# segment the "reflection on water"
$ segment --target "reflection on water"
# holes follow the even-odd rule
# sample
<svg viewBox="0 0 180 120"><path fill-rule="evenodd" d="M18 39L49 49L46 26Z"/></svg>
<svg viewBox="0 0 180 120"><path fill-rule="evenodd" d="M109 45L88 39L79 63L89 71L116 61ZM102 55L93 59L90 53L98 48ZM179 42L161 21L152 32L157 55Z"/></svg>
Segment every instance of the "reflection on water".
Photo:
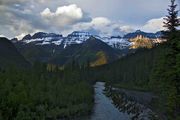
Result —
<svg viewBox="0 0 180 120"><path fill-rule="evenodd" d="M122 92L115 90L117 89L112 89L112 88L108 86L105 90L105 83L101 82L97 82L94 87L95 91L95 97L94 95L95 101L95 103L92 115L88 117L80 117L82 118L77 120L158 120L156 115L149 109L142 105L137 102L136 101L135 99L131 98Z"/></svg>
<svg viewBox="0 0 180 120"><path fill-rule="evenodd" d="M116 106L112 104L112 100L110 99L106 96L105 96L104 92L105 86L104 88L104 83L100 82L97 82L95 86L94 85L95 91L95 104L92 116L91 115L91 120L130 120L130 118L128 114L123 112L121 112L115 107Z"/></svg>
<svg viewBox="0 0 180 120"><path fill-rule="evenodd" d="M149 109L145 107L145 106L138 103L132 98L131 98L124 93L119 91L120 90L114 89L113 90L111 86L107 86L105 92L106 90L106 95L112 99L113 103L120 112L126 113L130 116L132 120L158 120L157 115L154 114L156 113L154 113Z"/></svg>

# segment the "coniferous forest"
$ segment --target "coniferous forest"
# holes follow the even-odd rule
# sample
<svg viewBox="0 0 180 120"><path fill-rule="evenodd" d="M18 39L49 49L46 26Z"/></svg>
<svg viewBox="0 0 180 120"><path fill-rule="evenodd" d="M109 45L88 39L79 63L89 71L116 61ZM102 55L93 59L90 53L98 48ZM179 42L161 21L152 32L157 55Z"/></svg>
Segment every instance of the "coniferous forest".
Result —
<svg viewBox="0 0 180 120"><path fill-rule="evenodd" d="M0 119L5 120L27 120L58 119L71 119L80 116L86 115L91 112L91 109L93 105L93 90L91 86L91 83L87 81L87 76L83 72L78 66L68 67L62 71L58 68L52 65L47 65L39 63L35 63L33 67L25 70L20 70L15 68L11 68L6 70L1 69L0 74Z"/></svg>
<svg viewBox="0 0 180 120"><path fill-rule="evenodd" d="M177 32L173 35L174 39L168 39L173 41L174 42L173 40L178 41L176 45L176 50L179 50L177 51L175 51L170 47L169 42L171 43L170 41L164 44L158 46L152 49L139 49L136 53L132 54L129 55L111 64L102 66L97 68L93 69L94 73L94 79L99 80L103 80L108 84L115 87L141 91L150 91L154 93L154 94L158 96L158 98L155 103L151 106L155 108L153 109L161 114L164 114L170 120L175 119L179 119L180 98L179 91L180 84L179 69L180 68L179 63L179 53L178 51L180 50L178 46L180 45L179 40L180 42L180 31L175 31ZM174 54L171 53L173 52Z"/></svg>
<svg viewBox="0 0 180 120"><path fill-rule="evenodd" d="M176 29L180 24L179 18L177 17L178 13L176 10L177 5L175 4L175 0L171 0L171 4L168 9L168 14L165 20L164 25L168 30L164 32L164 36L167 40L167 42L156 46L152 49L140 49L136 51L136 53L128 55L113 63L108 65L106 65L93 69L97 73L95 79L105 80L109 84L113 86L122 88L138 90L145 91L151 91L159 97L154 104L154 109L161 114L164 114L168 120L176 119L179 120L180 118L180 31Z"/></svg>
<svg viewBox="0 0 180 120"><path fill-rule="evenodd" d="M100 66L96 66L89 61L80 65L79 61L74 60L63 66L47 63L36 61L38 62L29 63L15 48L10 42L3 38L0 38L0 42L2 41L9 47L8 51L14 51L10 54L5 52L6 48L0 45L1 50L0 54L0 120L58 120L65 119L69 120L78 118L84 116L91 116L95 104L94 99L94 89L93 85L98 81L105 82L107 86L137 91L150 92L157 97L150 106L153 111L157 113L159 120L180 120L180 30L177 29L180 25L180 20L178 17L177 5L175 4L175 0L171 0L171 4L168 9L168 14L165 19L164 26L167 30L163 32L163 39L167 40L166 42L159 44L155 44L148 48L138 48L129 53L109 63ZM93 41L97 41L94 37ZM105 48L109 49L105 44Z"/></svg>

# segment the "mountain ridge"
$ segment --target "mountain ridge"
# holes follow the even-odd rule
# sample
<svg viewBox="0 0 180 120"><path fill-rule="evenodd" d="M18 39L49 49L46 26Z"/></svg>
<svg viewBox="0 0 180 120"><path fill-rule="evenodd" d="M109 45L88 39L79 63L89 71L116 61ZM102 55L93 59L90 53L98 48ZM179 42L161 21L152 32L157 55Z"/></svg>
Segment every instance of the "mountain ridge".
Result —
<svg viewBox="0 0 180 120"><path fill-rule="evenodd" d="M30 65L27 61L19 52L16 48L11 41L6 38L2 37L0 37L0 64L1 62L0 67L6 68L7 67L13 66L17 66L21 68L22 67L29 67Z"/></svg>
<svg viewBox="0 0 180 120"><path fill-rule="evenodd" d="M81 64L85 64L89 61L92 66L93 66L93 64L100 59L104 59L102 60L106 62L99 62L98 64L94 65L95 66L99 65L106 64L115 60L119 58L119 55L117 51L112 48L102 41L96 38L92 37L90 37L87 41L81 44L70 46L69 46L65 49L58 55L53 58L50 62L50 63L54 63L56 64L60 63L58 61L64 60L64 63L62 64L67 64L72 62L74 60L80 63ZM100 55L104 54L103 55L103 56Z"/></svg>
<svg viewBox="0 0 180 120"><path fill-rule="evenodd" d="M138 49L135 47L131 47L133 46L135 42L130 39L125 39L120 36L103 37L95 36L87 32L74 31L66 37L64 37L61 35L53 33L48 33L38 32L31 36L32 35L26 35L22 40L15 42L14 42L16 39L13 40L13 42L15 45L28 61L32 63L35 61L47 62L62 65L69 63L73 61L73 59L80 62L80 63L84 63L88 61L89 59L92 64L103 63L105 64L115 60L120 57L126 55L130 50L131 52L130 48L134 48ZM142 33L145 34L145 33L141 31L137 31L133 33L134 37L136 34L137 36ZM144 44L149 43L150 42L139 42ZM151 39L147 39L150 41L155 42ZM150 33L150 34L152 38L152 33ZM97 56L99 56L99 59L97 59ZM132 34L131 32L130 35Z"/></svg>
<svg viewBox="0 0 180 120"><path fill-rule="evenodd" d="M137 31L130 33L127 34L122 37L120 36L119 36L101 37L96 35L92 35L91 33L83 31L75 31L65 37L61 34L50 33L38 32L31 36L30 34L26 35L20 40L16 41L17 42L21 42L25 44L43 45L52 45L62 46L65 48L70 45L75 44L81 44L91 37L91 36L96 37L96 38L101 40L113 48L118 49L125 49L131 46L131 42L128 40L134 38L140 35L142 35L145 37L153 39L158 38L159 38L163 35L162 34L161 32L152 33L148 33L138 30Z"/></svg>

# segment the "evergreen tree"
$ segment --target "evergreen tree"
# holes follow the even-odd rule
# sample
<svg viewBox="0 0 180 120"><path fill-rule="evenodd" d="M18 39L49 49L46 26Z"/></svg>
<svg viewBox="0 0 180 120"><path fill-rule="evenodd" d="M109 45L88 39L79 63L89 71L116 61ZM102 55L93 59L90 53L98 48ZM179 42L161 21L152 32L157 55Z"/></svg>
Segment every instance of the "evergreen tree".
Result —
<svg viewBox="0 0 180 120"><path fill-rule="evenodd" d="M164 27L165 27L171 32L177 31L176 30L176 26L177 28L180 24L180 19L178 19L178 11L176 10L177 4L175 4L175 0L171 0L171 6L170 4L168 10L167 8L168 12L169 15L165 16L167 17L163 19L167 20L164 22Z"/></svg>
<svg viewBox="0 0 180 120"><path fill-rule="evenodd" d="M165 19L164 25L167 29L165 36L168 41L165 45L164 47L165 47L164 51L165 53L159 60L159 61L154 69L157 69L153 71L155 76L154 79L153 77L154 81L158 81L157 87L160 86L159 88L161 101L163 103L164 101L164 105L162 107L167 113L169 118L167 119L172 119L172 116L174 119L178 119L178 114L177 116L179 110L180 104L179 99L180 101L179 92L179 79L177 69L178 69L177 62L178 64L177 56L180 51L179 51L178 47L179 42L178 31L176 28L180 25L180 21L178 18L178 11L176 10L177 4L175 4L175 0L171 0L171 4L167 10L168 10L168 14Z"/></svg>

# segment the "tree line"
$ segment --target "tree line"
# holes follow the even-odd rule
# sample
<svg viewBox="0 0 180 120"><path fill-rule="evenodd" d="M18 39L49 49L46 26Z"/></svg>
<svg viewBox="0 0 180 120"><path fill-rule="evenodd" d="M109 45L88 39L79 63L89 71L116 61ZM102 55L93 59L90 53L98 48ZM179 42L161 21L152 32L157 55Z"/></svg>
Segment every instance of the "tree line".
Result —
<svg viewBox="0 0 180 120"><path fill-rule="evenodd" d="M180 120L180 30L176 29L180 26L180 20L178 17L178 12L176 9L177 5L175 4L175 0L171 0L171 4L168 9L168 14L165 19L164 25L167 29L164 33L163 38L167 39L167 42L160 45L156 46L152 49L140 49L136 51L136 53L128 55L113 63L108 65L106 65L92 69L94 72L94 79L106 81L107 83L117 87L121 87L125 88L138 90L151 91L159 97L154 105L154 109L160 114L165 117L169 120Z"/></svg>
<svg viewBox="0 0 180 120"><path fill-rule="evenodd" d="M54 65L48 65L41 63L35 63L33 67L26 70L21 70L16 68L11 67L8 69L1 69L0 72L0 119L7 120L39 120L46 119L50 120L59 119L70 119L89 114L93 106L93 92L92 83L87 81L87 74L83 74L84 70L78 66L74 64L67 67L63 69L58 67Z"/></svg>

